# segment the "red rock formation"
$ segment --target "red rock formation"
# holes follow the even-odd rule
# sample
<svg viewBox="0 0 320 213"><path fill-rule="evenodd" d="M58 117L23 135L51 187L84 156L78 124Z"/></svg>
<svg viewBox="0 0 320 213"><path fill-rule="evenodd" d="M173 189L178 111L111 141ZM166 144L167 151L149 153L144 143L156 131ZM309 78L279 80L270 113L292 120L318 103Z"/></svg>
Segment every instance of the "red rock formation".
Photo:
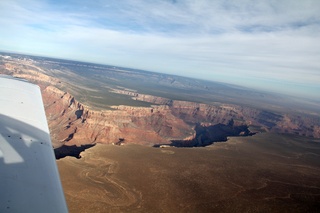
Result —
<svg viewBox="0 0 320 213"><path fill-rule="evenodd" d="M132 96L133 99L157 104L157 106L147 107L113 106L113 110L105 110L101 111L93 110L77 101L72 95L57 88L60 83L59 79L54 78L47 75L40 70L35 71L31 68L24 69L18 64L10 63L3 66L1 70L5 73L25 78L40 85L42 91L44 104L51 133L53 142L55 146L68 145L76 145L96 143L117 143L121 137L126 143L151 144L161 144L168 143L172 140L192 139L195 135L194 126L197 123L208 126L218 124L222 124L226 125L232 118L235 126L246 125L258 125L268 131L297 134L316 137L320 137L320 133L319 120L312 117L303 117L287 114L277 114L247 107L228 104L221 104L213 105L197 103L185 101L177 101L155 96L137 93L131 90L112 90L115 92Z"/></svg>
<svg viewBox="0 0 320 213"><path fill-rule="evenodd" d="M157 104L165 103L169 107L173 115L189 123L209 123L210 125L219 123L226 124L233 118L235 125L256 125L262 127L264 130L269 131L283 133L288 133L301 135L318 138L320 137L319 128L320 121L318 117L303 115L305 116L300 116L292 114L278 114L248 107L229 104L212 105L183 101L170 100L165 98L150 96L152 95L135 94L134 99Z"/></svg>
<svg viewBox="0 0 320 213"><path fill-rule="evenodd" d="M43 95L43 99L52 136L54 142L65 143L69 145L79 144L86 144L98 142L103 143L116 143L120 138L124 138L126 142L144 144L154 144L155 141L163 143L167 143L172 139L177 139L186 137L193 133L192 128L182 120L171 114L171 110L166 106L142 107L118 106L113 106L114 110L97 111L91 110L84 106L76 100L71 95L51 86L49 86L42 91Z"/></svg>

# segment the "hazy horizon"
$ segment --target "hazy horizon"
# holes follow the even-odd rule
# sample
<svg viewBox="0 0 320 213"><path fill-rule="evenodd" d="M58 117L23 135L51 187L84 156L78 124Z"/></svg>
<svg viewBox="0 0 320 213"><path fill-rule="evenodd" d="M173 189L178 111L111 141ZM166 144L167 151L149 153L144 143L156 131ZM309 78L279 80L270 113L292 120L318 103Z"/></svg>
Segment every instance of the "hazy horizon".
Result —
<svg viewBox="0 0 320 213"><path fill-rule="evenodd" d="M22 0L0 1L0 39L0 50L19 53L133 68L232 84L301 97L320 99L320 44L318 40L320 33L320 2L311 0L307 1L205 1L159 1L99 1L95 2L79 1L44 1L30 0L27 4Z"/></svg>

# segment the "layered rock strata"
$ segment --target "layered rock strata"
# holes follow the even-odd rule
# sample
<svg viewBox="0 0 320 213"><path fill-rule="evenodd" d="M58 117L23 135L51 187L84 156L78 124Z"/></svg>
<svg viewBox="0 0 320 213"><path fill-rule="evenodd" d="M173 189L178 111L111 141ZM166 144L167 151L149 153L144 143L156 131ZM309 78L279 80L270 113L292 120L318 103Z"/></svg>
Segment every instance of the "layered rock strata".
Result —
<svg viewBox="0 0 320 213"><path fill-rule="evenodd" d="M120 94L130 96L135 100L156 104L149 107L111 106L112 110L93 110L77 101L71 94L58 89L59 84L61 83L59 79L49 76L42 70L31 67L27 68L21 68L19 64L10 63L2 65L0 72L24 78L39 85L42 91L44 104L51 133L53 142L56 147L64 145L70 146L97 143L116 143L120 140L126 143L149 144L147 145L160 144L169 144L173 141L179 141L187 139L191 141L196 139L196 135L195 126L204 128L216 125L228 125L231 119L234 127L247 126L253 125L258 126L265 131L270 131L284 133L290 133L318 138L320 137L319 119L315 117L302 116L269 112L253 108L229 104L206 104L183 101L172 100L165 98L144 94L140 94L132 90L120 89L110 89L110 91Z"/></svg>

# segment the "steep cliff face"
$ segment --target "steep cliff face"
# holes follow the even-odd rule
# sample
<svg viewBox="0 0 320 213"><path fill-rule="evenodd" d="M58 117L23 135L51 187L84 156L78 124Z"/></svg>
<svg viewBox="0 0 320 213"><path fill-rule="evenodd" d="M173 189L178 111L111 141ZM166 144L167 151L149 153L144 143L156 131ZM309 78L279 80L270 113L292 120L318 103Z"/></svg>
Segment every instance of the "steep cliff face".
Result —
<svg viewBox="0 0 320 213"><path fill-rule="evenodd" d="M257 125L268 131L305 135L315 137L319 137L319 126L316 125L317 120L307 120L307 118L295 117L288 115L282 115L250 108L233 105L212 105L181 101L170 100L159 97L153 97L149 95L134 95L135 98L157 104L166 103L165 105L160 105L149 107L113 106L114 110L96 111L90 109L84 106L76 100L71 95L51 86L47 86L43 91L45 106L52 135L54 142L69 145L76 145L93 143L97 142L104 143L115 143L121 139L128 143L149 144L169 144L173 141L181 143L186 138L193 143L197 137L195 133L197 128L193 129L196 124L206 128L217 131L220 130L225 132L231 119L235 128L227 130L233 135L242 133L236 128L252 125ZM314 123L314 125L308 127L307 123ZM216 138L214 135L208 138ZM205 141L206 144L210 142Z"/></svg>
<svg viewBox="0 0 320 213"><path fill-rule="evenodd" d="M195 127L196 135L193 137L188 139L182 140L172 140L171 146L180 147L198 147L207 146L212 144L215 142L227 141L228 136L250 136L256 134L251 132L250 131L247 125L234 125L234 122L232 118L227 125L219 123L214 125L203 125L197 124Z"/></svg>
<svg viewBox="0 0 320 213"><path fill-rule="evenodd" d="M165 98L155 97L149 95L135 94L133 99L146 101L147 102L158 104L166 104L170 109L173 115L185 121L185 122L194 124L199 123L222 124L227 124L232 118L236 125L254 125L259 126L266 131L295 134L300 135L318 138L320 137L319 125L320 119L316 117L306 115L302 116L291 114L280 114L275 113L243 106L228 104L213 105L197 103L185 101L170 100Z"/></svg>
<svg viewBox="0 0 320 213"><path fill-rule="evenodd" d="M259 126L266 131L271 131L285 133L290 133L315 137L319 138L320 134L319 119L312 117L300 116L288 114L279 114L237 105L225 104L210 105L185 101L180 101L144 94L140 94L135 91L126 89L113 89L113 92L133 97L131 99L157 104L150 107L112 106L113 110L94 110L80 103L70 94L59 89L60 80L56 78L51 77L40 70L35 71L31 67L23 68L16 64L5 64L2 68L2 72L27 79L38 84L42 91L44 104L51 133L53 142L56 147L64 145L69 146L96 143L115 143L120 140L129 143L147 144L151 145L156 144L169 144L173 141L184 141L187 139L193 143L196 139L199 143L199 135L196 134L196 130L201 130L201 137L206 136L210 139L215 130L223 131L230 130L231 134L241 134L242 128L239 132L237 127L243 127L251 125L255 125ZM231 119L233 123L232 128L227 129Z"/></svg>
<svg viewBox="0 0 320 213"><path fill-rule="evenodd" d="M194 133L192 128L183 121L171 114L171 110L166 106L142 107L118 106L113 106L114 110L97 111L91 110L80 103L73 97L69 94L51 86L47 86L42 92L49 125L54 143L59 144L76 145L93 143L97 142L104 143L114 143L122 139L129 143L148 144L153 144L155 141L168 144L169 140L183 138Z"/></svg>
<svg viewBox="0 0 320 213"><path fill-rule="evenodd" d="M24 65L17 63L6 63L3 65L3 69L1 69L2 73L11 75L20 78L26 79L39 85L39 86L50 85L55 85L59 83L60 81L56 78L45 74L45 71L40 68L28 63Z"/></svg>
<svg viewBox="0 0 320 213"><path fill-rule="evenodd" d="M251 108L233 105L226 105L216 106L204 104L200 104L177 101L173 101L172 108L171 106L174 115L188 122L195 122L199 123L204 122L208 122L212 124L227 124L232 118L236 125L252 125L259 126L266 131L269 131L281 133L290 133L318 138L320 137L319 126L320 120L314 117L291 115L293 114L279 114Z"/></svg>

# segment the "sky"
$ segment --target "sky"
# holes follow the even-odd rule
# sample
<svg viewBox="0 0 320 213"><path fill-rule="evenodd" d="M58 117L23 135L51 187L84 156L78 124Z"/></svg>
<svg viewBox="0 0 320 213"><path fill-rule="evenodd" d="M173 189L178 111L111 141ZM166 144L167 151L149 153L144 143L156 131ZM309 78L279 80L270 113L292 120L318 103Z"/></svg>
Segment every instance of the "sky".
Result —
<svg viewBox="0 0 320 213"><path fill-rule="evenodd" d="M320 100L320 0L153 0L95 0L0 0L0 50L27 54L69 59L133 68L229 83L249 87L261 89Z"/></svg>

